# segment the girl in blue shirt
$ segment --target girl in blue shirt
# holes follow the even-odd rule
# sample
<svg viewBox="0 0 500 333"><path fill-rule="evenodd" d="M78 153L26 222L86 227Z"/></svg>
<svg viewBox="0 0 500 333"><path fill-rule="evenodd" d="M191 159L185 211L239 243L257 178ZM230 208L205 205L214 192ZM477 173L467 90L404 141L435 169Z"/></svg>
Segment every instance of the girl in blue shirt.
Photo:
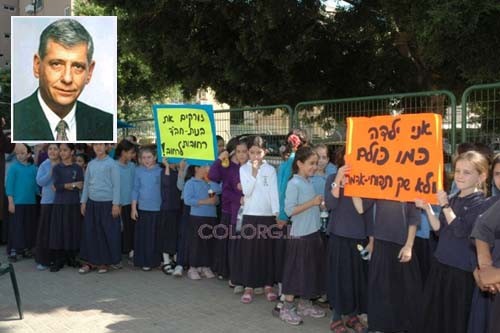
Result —
<svg viewBox="0 0 500 333"><path fill-rule="evenodd" d="M280 318L290 324L297 325L301 323L303 315L315 318L321 318L325 316L325 311L313 305L310 299L321 296L326 293L324 258L325 260L325 250L324 243L319 231L320 227L319 208L323 201L323 196L315 193L314 187L310 179L317 171L318 163L318 155L309 147L302 147L297 150L292 167L294 176L288 183L285 198L285 213L291 217L292 223L290 234L291 238L287 242L283 278L282 282L285 301L280 311ZM296 311L293 303L295 295L301 297Z"/></svg>
<svg viewBox="0 0 500 333"><path fill-rule="evenodd" d="M128 254L129 260L133 260L134 232L135 227L131 219L131 205L132 199L131 195L133 187L136 165L131 161L135 154L135 150L136 148L134 144L127 140L123 140L116 146L115 156L117 159L117 163L120 173L120 206L121 212L120 216L122 224L122 253Z"/></svg>
<svg viewBox="0 0 500 333"><path fill-rule="evenodd" d="M48 153L48 158L39 166L36 178L37 183L42 189L40 218L38 228L36 244L35 261L36 261L38 270L44 270L49 267L53 259L51 255L49 247L51 215L55 193L53 186L52 171L54 166L59 163L59 148L56 142L48 145L47 151Z"/></svg>
<svg viewBox="0 0 500 333"><path fill-rule="evenodd" d="M184 203L190 207L190 214L188 224L189 245L188 262L190 267L188 271L188 278L198 280L203 276L207 278L216 277L210 268L213 262L213 236L212 231L217 222L216 206L218 203L218 197L207 180L209 170L209 166L198 166L190 165L187 173L190 174L194 173L194 177L188 180L185 184L183 193Z"/></svg>
<svg viewBox="0 0 500 333"><path fill-rule="evenodd" d="M136 221L135 225L134 246L134 266L141 267L143 271L150 271L151 268L160 266L161 257L157 244L157 231L160 221L161 193L160 187L162 170L156 162L156 149L151 146L141 147L139 155L142 165L136 169L132 193L131 216L132 220Z"/></svg>
<svg viewBox="0 0 500 333"><path fill-rule="evenodd" d="M80 268L79 273L85 274L95 267L99 267L98 273L107 273L109 265L118 265L121 261L121 229L119 216L120 212L119 202L120 198L120 176L118 166L106 153L106 143L94 143L93 148L96 158L89 163L84 178L84 186L81 199L81 212L84 217L83 222L80 250L80 256L86 263Z"/></svg>
<svg viewBox="0 0 500 333"><path fill-rule="evenodd" d="M31 147L25 144L17 144L15 149L17 161L12 164L8 171L6 181L6 194L8 198L9 224L9 233L8 246L9 260L13 262L17 261L17 253L22 253L24 257L28 258L32 257L32 249L35 243L37 228L37 219L36 196L38 192L36 181L37 168L34 164Z"/></svg>

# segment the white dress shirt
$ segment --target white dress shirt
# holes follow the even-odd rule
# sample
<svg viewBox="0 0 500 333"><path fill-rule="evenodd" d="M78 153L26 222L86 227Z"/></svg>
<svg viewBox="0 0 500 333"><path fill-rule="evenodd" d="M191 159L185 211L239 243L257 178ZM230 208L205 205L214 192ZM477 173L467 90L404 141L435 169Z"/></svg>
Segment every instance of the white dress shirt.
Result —
<svg viewBox="0 0 500 333"><path fill-rule="evenodd" d="M266 216L270 216L277 215L279 211L279 202L277 180L276 169L265 161L260 167L255 178L252 174L252 164L250 160L247 163L240 167L240 180L244 197L243 215Z"/></svg>
<svg viewBox="0 0 500 333"><path fill-rule="evenodd" d="M47 104L46 104L41 96L40 92L38 89L37 97L45 116L49 123L49 125L53 134L54 140L58 139L57 138L57 133L56 128L61 119L56 113L51 110ZM76 127L76 101L70 112L62 119L67 123L68 127L66 133L68 138L68 142L77 142Z"/></svg>

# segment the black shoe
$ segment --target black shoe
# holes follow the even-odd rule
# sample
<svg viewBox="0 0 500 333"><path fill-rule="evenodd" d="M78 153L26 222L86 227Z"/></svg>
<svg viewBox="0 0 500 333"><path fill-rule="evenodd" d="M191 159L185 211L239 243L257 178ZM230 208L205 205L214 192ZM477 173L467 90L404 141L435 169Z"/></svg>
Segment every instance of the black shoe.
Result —
<svg viewBox="0 0 500 333"><path fill-rule="evenodd" d="M58 272L60 269L60 267L58 266L51 266L50 268L50 272Z"/></svg>
<svg viewBox="0 0 500 333"><path fill-rule="evenodd" d="M25 250L22 255L24 257L22 258L30 259L28 258L33 258L33 253L29 250Z"/></svg>
<svg viewBox="0 0 500 333"><path fill-rule="evenodd" d="M12 254L8 256L8 261L12 263L18 262L17 261L17 255L13 254Z"/></svg>
<svg viewBox="0 0 500 333"><path fill-rule="evenodd" d="M283 306L283 303L280 301L278 301L278 302L274 308L272 310L272 314L274 317L278 317L279 319L281 307Z"/></svg>

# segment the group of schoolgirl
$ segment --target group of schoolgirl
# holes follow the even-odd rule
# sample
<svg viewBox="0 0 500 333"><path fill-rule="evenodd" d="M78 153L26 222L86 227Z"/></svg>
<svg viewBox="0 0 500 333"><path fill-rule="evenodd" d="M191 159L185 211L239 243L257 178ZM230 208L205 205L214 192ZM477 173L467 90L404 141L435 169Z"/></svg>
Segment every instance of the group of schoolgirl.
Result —
<svg viewBox="0 0 500 333"><path fill-rule="evenodd" d="M333 332L346 332L347 327L361 333L367 330L357 317L362 313L367 313L369 330L375 332L496 332L499 328L498 323L492 323L499 314L494 315L495 294L500 286L490 282L494 280L486 276L483 284L481 276L484 269L487 275L491 267L499 264L495 255L495 238L500 236L489 223L488 236L482 236L486 243L482 255L479 246L475 250L473 238L476 244L481 242L478 231L484 224L479 216L497 201L498 197L485 198L487 180L491 169L493 188L500 188L500 156L495 157L490 165L488 157L476 151L466 151L456 157L454 167L454 183L457 191L450 196L440 190L436 196L440 206L434 207L420 199L404 203L387 200L377 200L347 197L343 193L345 174L353 171L338 159L338 172L329 178L325 187L326 206L330 209L328 259L328 298L334 313L330 326ZM371 257L369 262L364 261L358 250L367 248ZM437 244L433 244L429 226L437 240Z"/></svg>
<svg viewBox="0 0 500 333"><path fill-rule="evenodd" d="M252 265L253 253L240 250L238 260L248 268L246 274L258 272L264 276L272 271L270 261L274 261L274 282L279 282L283 302L279 307L279 318L291 324L300 324L305 316L320 317L325 315L323 310L311 304L310 300L326 293L334 314L329 328L335 332L345 332L349 329L359 332L390 332L498 332L498 297L493 296L500 291L498 282L494 283L494 266L498 265L498 248L494 247L500 235L497 220L493 227L491 210L498 212L497 196L486 198L486 186L491 170L493 189L500 189L500 156L496 156L491 164L487 155L474 151L467 151L457 156L454 163L454 181L457 191L451 195L439 190L437 197L439 204L437 209L420 199L404 203L388 200L375 200L344 196L345 175L353 171L343 163L343 151L339 152L336 165L339 169L325 180L323 195L314 191L314 178L318 169L319 154L308 146L300 130L295 130L286 138L293 147L289 159L281 165L277 175L279 193L285 193L282 207L286 213L277 217L279 226L288 217L291 224L288 236L284 241L277 240L261 259L259 268ZM265 162L258 162L265 153L258 150L259 144L249 141L249 161L239 169L243 194L243 224L269 225L274 217L272 189L263 186L273 175L273 170L264 168ZM231 282L245 286L242 302L251 301L253 289L259 286L272 287L272 278L262 279L256 285L239 277L240 272L236 264L234 276L230 266ZM329 209L328 249L325 248L325 237L319 232L321 227L319 215L322 208ZM435 246L419 231L427 222L437 237ZM254 195L258 195L258 207L267 211L251 211ZM358 317L364 313L368 314L368 327ZM419 270L422 262L430 267L428 272ZM369 262L361 255L360 250L369 252ZM243 239L239 246L243 248L247 240ZM489 218L479 217L486 211ZM301 299L295 304L296 296Z"/></svg>

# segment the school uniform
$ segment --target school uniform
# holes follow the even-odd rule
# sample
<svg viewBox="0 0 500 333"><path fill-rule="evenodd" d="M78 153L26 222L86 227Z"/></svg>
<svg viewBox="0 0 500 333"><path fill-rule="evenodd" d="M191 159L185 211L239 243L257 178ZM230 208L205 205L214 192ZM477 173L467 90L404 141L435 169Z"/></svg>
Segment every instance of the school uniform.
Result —
<svg viewBox="0 0 500 333"><path fill-rule="evenodd" d="M174 169L169 170L170 175L165 175L165 170L162 170L161 175L161 206L160 221L157 234L158 236L157 244L159 253L167 253L172 256L177 253L177 244L181 215L181 194L177 186L178 171Z"/></svg>
<svg viewBox="0 0 500 333"><path fill-rule="evenodd" d="M250 161L240 167L240 179L244 197L243 216L242 226L238 243L240 261L235 273L233 283L250 288L254 288L266 286L271 286L276 282L275 261L275 245L274 236L269 238L269 232L277 228L271 228L276 222L276 216L279 211L279 202L276 173L275 169L265 161L260 167L256 177L252 177L252 165ZM262 230L269 231L262 235Z"/></svg>
<svg viewBox="0 0 500 333"><path fill-rule="evenodd" d="M86 204L85 215L83 221L80 250L80 257L93 265L104 265L117 264L121 262L121 227L119 217L115 218L111 215L112 209L112 205L119 205L120 197L120 173L115 161L108 156L101 159L94 159L88 164L84 179L84 186L81 199L81 203Z"/></svg>
<svg viewBox="0 0 500 333"><path fill-rule="evenodd" d="M237 265L239 260L238 253L235 249L236 241L228 238L235 235L235 231L237 216L242 196L242 192L237 187L240 182L239 171L240 165L231 161L229 167L223 167L220 160L216 160L210 168L208 178L216 183L222 183L221 204L221 217L219 223L216 227L215 232L216 237L214 241L214 258L212 270L223 277L230 277L230 267Z"/></svg>
<svg viewBox="0 0 500 333"><path fill-rule="evenodd" d="M321 225L319 214L319 206L314 206L298 214L291 217L292 225L290 231L290 238L286 244L286 252L282 283L282 293L298 296L305 299L309 299L320 296L326 293L325 272L325 245L319 231ZM313 185L310 180L296 174L288 183L285 198L285 212L290 217L295 207L313 199L316 195Z"/></svg>
<svg viewBox="0 0 500 333"><path fill-rule="evenodd" d="M368 230L367 226L372 216L368 212L362 215L357 212L351 198L344 195L344 188L340 188L339 198L335 198L331 193L330 185L335 178L336 174L327 177L324 193L326 207L330 212L327 232L329 236L328 243L327 288L330 305L338 315L355 315L367 312L368 273L368 261L362 259L358 248L359 244L365 248L367 244Z"/></svg>
<svg viewBox="0 0 500 333"><path fill-rule="evenodd" d="M160 187L161 183L161 174L163 171L157 164L150 168L146 168L141 166L136 169L134 180L134 186L132 192L132 200L137 202L137 209L139 217L135 223L134 260L134 265L138 267L156 267L160 265L161 257L157 243L157 233L160 221L161 195Z"/></svg>
<svg viewBox="0 0 500 333"><path fill-rule="evenodd" d="M126 165L117 160L116 163L118 166L120 174L120 198L121 216L120 216L122 227L122 253L129 253L134 247L134 234L135 224L131 218L131 205L132 199L131 195L134 183L134 178L136 166L135 163L129 161Z"/></svg>
<svg viewBox="0 0 500 333"><path fill-rule="evenodd" d="M208 192L212 185L203 180L193 177L185 183L183 194L185 205L190 206L190 214L187 229L189 248L187 256L187 262L190 267L211 267L213 263L213 255L214 251L213 244L213 228L216 224L217 214L215 205L206 205L197 203L201 200L208 198Z"/></svg>
<svg viewBox="0 0 500 333"><path fill-rule="evenodd" d="M450 197L449 204L456 217L449 225L442 211L439 217L440 224L439 235L439 240L424 291L424 331L431 333L444 333L449 332L458 333L467 331L468 321L471 308L472 296L474 288L473 270L475 269L477 260L473 244L469 239L477 217L483 211L484 195L480 192L475 192L462 198L457 195Z"/></svg>
<svg viewBox="0 0 500 333"><path fill-rule="evenodd" d="M500 332L500 322L499 318L500 308L500 297L487 292L483 292L476 285L473 296L471 310L469 318L468 333L495 333ZM487 199L484 205L484 213L479 216L471 234L472 239L481 240L489 244L491 248L491 253L494 267L500 268L500 220L498 217L500 213L500 196L495 196Z"/></svg>
<svg viewBox="0 0 500 333"><path fill-rule="evenodd" d="M30 251L35 245L36 237L38 226L36 196L38 189L36 182L37 167L32 164L23 164L17 161L9 167L6 180L5 188L7 197L12 195L15 207L15 214L9 214L9 234L7 247L8 251L15 250L19 253L25 250Z"/></svg>
<svg viewBox="0 0 500 333"><path fill-rule="evenodd" d="M413 203L405 203L388 200L371 200L363 199L363 207L365 211L375 204L375 215L373 225L374 248L371 258L368 276L368 304L367 308L369 320L369 328L374 331L391 332L407 331L409 333L420 333L425 331L420 330L422 305L422 288L421 277L418 262L414 257L408 263L400 263L398 256L400 251L406 242L409 226L420 224L420 212Z"/></svg>
<svg viewBox="0 0 500 333"><path fill-rule="evenodd" d="M61 163L53 167L53 178L56 191L50 226L50 236L49 245L50 249L58 251L58 264L62 266L64 251L67 253L66 257L72 262L76 253L80 247L82 223L81 225L80 194L79 189L75 187L74 189L68 190L64 188L64 184L83 181L83 171L81 167L75 163L68 165Z"/></svg>
<svg viewBox="0 0 500 333"><path fill-rule="evenodd" d="M417 227L416 236L414 241L413 252L415 256L419 263L420 273L421 271L422 288L424 287L430 270L431 263L437 243L437 239L434 233L431 233L431 229L426 212L422 210L420 214L421 214L421 223ZM439 212L440 208L437 206L431 206L435 212Z"/></svg>
<svg viewBox="0 0 500 333"><path fill-rule="evenodd" d="M184 204L184 191L185 180L187 169L187 165L183 172L179 172L177 180L177 188L180 192L181 206L181 212L177 242L178 246L177 251L177 265L184 267L188 266L189 249L188 234L188 227L190 212L190 207Z"/></svg>
<svg viewBox="0 0 500 333"><path fill-rule="evenodd" d="M39 264L46 266L50 265L52 261L49 245L50 235L50 231L51 215L55 196L55 192L53 188L52 167L52 162L48 159L43 162L39 166L36 178L36 182L42 189L41 194L42 194L40 202L41 206L37 234L36 242L35 261Z"/></svg>

